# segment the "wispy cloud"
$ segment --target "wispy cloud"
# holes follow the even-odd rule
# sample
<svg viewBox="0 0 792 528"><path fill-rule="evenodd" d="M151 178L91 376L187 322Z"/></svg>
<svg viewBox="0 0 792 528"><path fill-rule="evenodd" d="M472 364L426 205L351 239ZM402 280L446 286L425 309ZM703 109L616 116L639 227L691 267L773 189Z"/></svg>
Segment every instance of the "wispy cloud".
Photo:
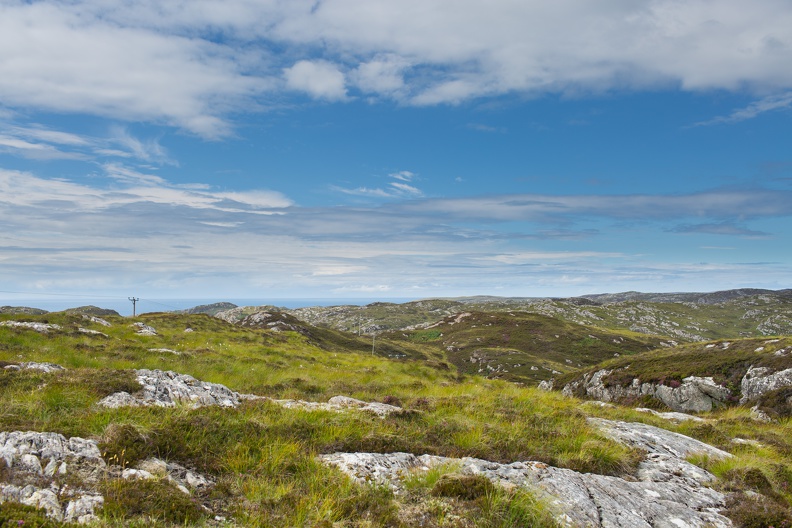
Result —
<svg viewBox="0 0 792 528"><path fill-rule="evenodd" d="M418 187L409 184L418 179L418 175L408 170L403 170L388 174L388 178L395 180L388 183L386 187L376 188L365 187L347 188L336 186L331 187L337 191L349 195L391 199L416 198L422 197L424 194Z"/></svg>
<svg viewBox="0 0 792 528"><path fill-rule="evenodd" d="M749 229L734 224L730 222L721 222L719 223L693 224L686 224L674 227L670 230L678 233L696 233L712 235L718 235L735 236L755 238L760 237L769 237L769 233Z"/></svg>
<svg viewBox="0 0 792 528"><path fill-rule="evenodd" d="M33 159L75 159L87 161L97 161L104 158L120 158L156 164L178 166L177 162L170 157L166 149L155 138L143 139L133 136L125 127L118 125L112 126L108 134L103 137L82 135L53 129L34 123L24 126L0 122L0 148L7 154Z"/></svg>
<svg viewBox="0 0 792 528"><path fill-rule="evenodd" d="M466 128L480 132L491 133L506 133L507 129L504 127L497 127L479 123L469 123Z"/></svg>
<svg viewBox="0 0 792 528"><path fill-rule="evenodd" d="M730 124L752 119L764 113L782 110L787 110L792 108L792 90L782 93L768 96L753 102L744 108L736 110L726 116L720 116L709 120L696 123L692 126L707 126L721 124Z"/></svg>

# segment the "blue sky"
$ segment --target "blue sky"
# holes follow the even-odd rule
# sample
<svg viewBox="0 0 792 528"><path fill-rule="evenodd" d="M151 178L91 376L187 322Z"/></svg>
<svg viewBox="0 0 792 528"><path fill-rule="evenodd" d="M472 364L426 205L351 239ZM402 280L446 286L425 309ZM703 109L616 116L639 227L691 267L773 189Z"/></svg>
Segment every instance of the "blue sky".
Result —
<svg viewBox="0 0 792 528"><path fill-rule="evenodd" d="M671 1L386 0L66 1L0 1L0 290L6 299L76 294L160 298L418 298L461 295L562 296L621 291L709 291L739 287L790 288L792 258L792 4L778 0Z"/></svg>

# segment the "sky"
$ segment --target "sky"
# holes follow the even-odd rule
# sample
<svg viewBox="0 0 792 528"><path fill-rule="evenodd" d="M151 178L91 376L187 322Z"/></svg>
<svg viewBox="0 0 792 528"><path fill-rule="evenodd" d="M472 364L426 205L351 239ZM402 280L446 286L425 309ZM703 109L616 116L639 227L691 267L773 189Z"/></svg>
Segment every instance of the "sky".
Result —
<svg viewBox="0 0 792 528"><path fill-rule="evenodd" d="M0 299L87 296L166 298L419 298L474 295L565 296L624 291L710 291L746 287L779 289L792 287L792 7L788 0L553 0L223 0L0 0Z"/></svg>

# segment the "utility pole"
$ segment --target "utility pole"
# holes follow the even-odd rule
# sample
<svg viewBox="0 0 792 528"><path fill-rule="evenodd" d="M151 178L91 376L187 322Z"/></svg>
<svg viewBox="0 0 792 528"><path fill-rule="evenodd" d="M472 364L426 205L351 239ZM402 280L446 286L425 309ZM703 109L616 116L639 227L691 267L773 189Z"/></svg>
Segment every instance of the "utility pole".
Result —
<svg viewBox="0 0 792 528"><path fill-rule="evenodd" d="M375 344L376 334L372 334L372 355L374 355L375 349Z"/></svg>
<svg viewBox="0 0 792 528"><path fill-rule="evenodd" d="M127 298L132 302L133 306L133 317L137 316L136 315L136 302L140 300L139 298L131 297Z"/></svg>

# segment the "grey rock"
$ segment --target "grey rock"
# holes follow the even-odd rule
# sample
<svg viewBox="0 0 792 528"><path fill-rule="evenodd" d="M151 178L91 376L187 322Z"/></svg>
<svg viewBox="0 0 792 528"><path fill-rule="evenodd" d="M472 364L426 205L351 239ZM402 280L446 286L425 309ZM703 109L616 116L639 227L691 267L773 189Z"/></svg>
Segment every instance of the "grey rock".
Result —
<svg viewBox="0 0 792 528"><path fill-rule="evenodd" d="M15 328L21 328L34 330L41 333L47 333L51 330L60 330L63 328L59 325L55 324L49 324L34 322L2 321L4 322L0 322L0 326L3 326Z"/></svg>
<svg viewBox="0 0 792 528"><path fill-rule="evenodd" d="M54 486L41 488L41 483L51 481L56 476L70 475L84 486L90 487L96 485L106 474L107 467L95 442L76 437L68 439L58 433L44 432L0 432L0 453L14 481L23 485L0 484L0 502L12 501L44 509L49 517L57 521L86 523L96 519L93 511L104 502L102 496L87 490Z"/></svg>
<svg viewBox="0 0 792 528"><path fill-rule="evenodd" d="M122 471L121 477L126 480L150 480L155 478L155 476L146 470L136 469L127 468Z"/></svg>
<svg viewBox="0 0 792 528"><path fill-rule="evenodd" d="M104 499L101 495L91 494L82 494L79 498L69 501L66 508L64 517L67 522L76 522L80 524L84 524L98 520L94 512L101 508L104 503Z"/></svg>
<svg viewBox="0 0 792 528"><path fill-rule="evenodd" d="M142 386L142 391L136 398L144 405L152 405L164 407L172 407L178 404L193 407L216 405L224 407L233 407L239 405L240 401L239 394L222 385L198 380L191 376L168 371L140 369L136 371L138 380Z"/></svg>
<svg viewBox="0 0 792 528"><path fill-rule="evenodd" d="M36 370L47 373L55 372L65 370L65 368L59 365L52 363L45 362L41 363L31 362L24 362L19 364L19 367L23 370Z"/></svg>
<svg viewBox="0 0 792 528"><path fill-rule="evenodd" d="M123 391L114 393L104 398L97 403L98 406L109 408L134 407L143 406L144 404L142 400L133 396L126 392Z"/></svg>
<svg viewBox="0 0 792 528"><path fill-rule="evenodd" d="M95 521L99 518L95 514L96 510L104 504L104 498L100 495L89 492L82 492L68 493L59 497L53 489L41 488L33 485L21 486L0 483L0 503L7 502L15 502L38 508L44 509L48 517L58 522L78 523L83 524ZM65 508L61 505L65 503Z"/></svg>
<svg viewBox="0 0 792 528"><path fill-rule="evenodd" d="M94 483L103 476L106 466L95 441L75 437L68 439L58 433L44 432L0 432L0 455L5 461L7 466L17 473L36 477L42 475L51 476L55 474L71 474L88 483Z"/></svg>
<svg viewBox="0 0 792 528"><path fill-rule="evenodd" d="M642 423L631 423L594 418L588 418L589 423L597 427L608 436L626 445L647 451L649 453L655 453L683 459L691 455L702 454L717 459L730 458L732 455L710 445L684 435Z"/></svg>
<svg viewBox="0 0 792 528"><path fill-rule="evenodd" d="M679 387L673 387L651 383L643 383L636 377L629 386L605 386L603 379L611 374L614 370L603 369L598 371L584 375L582 379L569 383L563 388L562 393L568 396L572 396L582 388L587 396L601 401L610 402L630 398L635 398L648 395L660 400L673 410L679 412L706 412L729 401L732 394L727 388L719 385L710 377L699 377L691 376L683 379Z"/></svg>
<svg viewBox="0 0 792 528"><path fill-rule="evenodd" d="M643 480L634 482L615 477L590 474L581 474L571 470L552 467L538 462L520 462L501 464L473 458L456 459L426 455L418 456L406 453L379 454L371 453L338 453L319 456L324 462L335 466L360 482L375 482L388 485L401 493L403 479L412 473L425 471L436 465L448 465L460 473L482 475L499 484L529 488L548 501L557 513L557 520L567 527L678 527L682 526L727 528L732 523L716 511L724 505L724 496L692 479L661 473L662 481ZM650 478L655 475L647 472L644 477Z"/></svg>
<svg viewBox="0 0 792 528"><path fill-rule="evenodd" d="M647 408L634 408L635 411L646 413L674 422L695 421L695 422L704 423L710 421L699 417L685 413L675 412L661 412Z"/></svg>
<svg viewBox="0 0 792 528"><path fill-rule="evenodd" d="M538 385L538 389L545 391L552 391L554 384L554 380L552 379L550 380L544 380L540 381ZM533 371L533 366L532 369Z"/></svg>
<svg viewBox="0 0 792 528"><path fill-rule="evenodd" d="M792 386L792 368L774 372L770 369L765 367L751 367L744 376L741 381L741 389L742 395L740 403L743 404L758 398L767 392L778 389Z"/></svg>
<svg viewBox="0 0 792 528"><path fill-rule="evenodd" d="M157 334L156 330L152 327L145 324L141 322L137 322L130 325L137 329L136 334L140 335L151 336L156 336Z"/></svg>
<svg viewBox="0 0 792 528"><path fill-rule="evenodd" d="M78 332L88 335L95 335L105 337L109 337L108 335L102 332L90 329L79 327Z"/></svg>
<svg viewBox="0 0 792 528"><path fill-rule="evenodd" d="M343 396L334 396L326 402L314 402L299 400L271 400L274 402L286 408L313 410L321 410L339 412L351 409L358 410L375 414L380 417L384 417L392 413L404 412L402 408L387 404L375 402L367 402L349 397Z"/></svg>
<svg viewBox="0 0 792 528"><path fill-rule="evenodd" d="M169 353L175 355L181 355L181 352L172 349L164 348L151 348L147 350L150 352Z"/></svg>
<svg viewBox="0 0 792 528"><path fill-rule="evenodd" d="M99 324L106 327L111 327L112 325L107 321L101 318L95 316L87 315L83 315L83 319L87 320L91 322Z"/></svg>

